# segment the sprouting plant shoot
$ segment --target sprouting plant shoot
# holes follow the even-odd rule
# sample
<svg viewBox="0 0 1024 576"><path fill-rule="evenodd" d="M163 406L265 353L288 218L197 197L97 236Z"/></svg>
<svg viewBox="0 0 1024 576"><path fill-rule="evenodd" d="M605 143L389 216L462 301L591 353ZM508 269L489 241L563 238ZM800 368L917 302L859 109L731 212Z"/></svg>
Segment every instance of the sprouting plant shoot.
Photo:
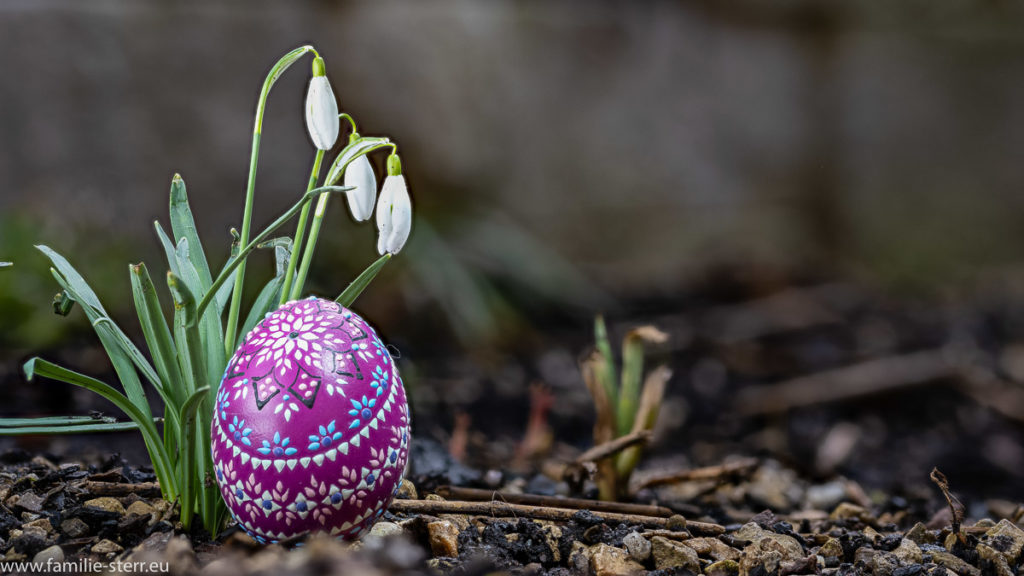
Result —
<svg viewBox="0 0 1024 576"><path fill-rule="evenodd" d="M599 315L595 321L595 350L582 364L583 377L593 399L597 416L594 431L594 445L605 444L627 435L652 430L656 423L666 384L672 374L666 366L659 366L644 376L644 356L645 344L659 344L667 341L668 336L653 326L644 326L633 329L626 334L622 346L622 369L618 371L604 320ZM604 500L614 500L625 494L632 473L640 460L641 446L631 446L598 462L597 481L600 498Z"/></svg>
<svg viewBox="0 0 1024 576"><path fill-rule="evenodd" d="M85 313L111 361L122 389L35 357L23 366L27 378L45 377L86 388L106 398L129 417L130 422L118 422L111 418L82 416L0 419L0 435L65 434L136 429L141 432L164 498L179 503L181 522L187 530L196 514L208 532L217 534L228 517L212 475L210 433L213 411L211 390L215 390L239 339L279 305L301 297L330 196L343 192L356 221L368 220L376 203L380 256L335 299L348 308L408 238L411 226L411 206L395 145L388 138L361 136L351 115L340 114L322 57L309 45L287 53L271 69L262 86L257 105L248 180L240 233L232 229L233 241L223 252L224 260L216 276L199 239L182 178L175 174L170 185L170 236L158 221L154 227L167 259L166 292L174 306L172 318L165 318L157 286L144 263L130 265L129 273L135 307L149 353L147 357L114 322L81 274L62 256L47 246L37 246L52 263L51 272L61 289L53 303L56 314L70 314L75 303ZM252 234L252 215L263 118L270 90L282 73L307 54L314 56L305 112L307 129L316 148L311 175L292 207L259 232ZM277 269L242 315L246 260L258 248L273 249ZM376 182L367 154L390 148L381 201L376 202ZM322 161L338 140L341 118L352 127L345 147L338 153L321 182ZM297 216L299 220L293 237L271 237L272 234ZM157 392L162 408L149 405L144 381ZM317 203L310 222L311 204Z"/></svg>

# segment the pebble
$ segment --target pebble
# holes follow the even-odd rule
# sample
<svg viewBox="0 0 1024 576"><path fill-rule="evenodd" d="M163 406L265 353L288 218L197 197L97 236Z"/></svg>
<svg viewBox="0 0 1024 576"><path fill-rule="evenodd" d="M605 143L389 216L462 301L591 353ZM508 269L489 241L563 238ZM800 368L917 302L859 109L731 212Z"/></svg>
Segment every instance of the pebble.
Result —
<svg viewBox="0 0 1024 576"><path fill-rule="evenodd" d="M921 550L915 542L905 537L901 541L898 547L891 553L904 565L917 564L922 562L922 554Z"/></svg>
<svg viewBox="0 0 1024 576"><path fill-rule="evenodd" d="M631 559L625 550L601 543L589 548L589 564L594 576L625 576L644 573L645 571L642 565Z"/></svg>
<svg viewBox="0 0 1024 576"><path fill-rule="evenodd" d="M704 537L687 539L686 544L701 556L710 558L715 561L730 560L739 560L741 554L737 550L727 545L716 538Z"/></svg>
<svg viewBox="0 0 1024 576"><path fill-rule="evenodd" d="M456 526L447 520L440 520L427 524L430 547L435 557L450 557L454 558L458 557L458 530Z"/></svg>
<svg viewBox="0 0 1024 576"><path fill-rule="evenodd" d="M771 533L765 533L763 537L744 548L740 561L741 572L748 574L752 572L758 567L763 567L766 572L773 573L777 571L781 563L788 560L796 560L804 557L803 548L797 540L790 536Z"/></svg>
<svg viewBox="0 0 1024 576"><path fill-rule="evenodd" d="M836 507L830 515L830 519L836 520L839 519L848 519L852 518L859 519L866 517L867 513L866 509L860 506L847 502L843 502Z"/></svg>
<svg viewBox="0 0 1024 576"><path fill-rule="evenodd" d="M961 576L981 576L981 571L953 554L945 551L934 550L930 552L934 563L954 572Z"/></svg>
<svg viewBox="0 0 1024 576"><path fill-rule="evenodd" d="M114 498L110 497L101 497L84 502L84 506L99 509L108 512L116 513L120 515L124 515L126 511L121 502Z"/></svg>
<svg viewBox="0 0 1024 576"><path fill-rule="evenodd" d="M89 527L85 522L78 518L72 518L62 522L60 526L60 531L66 536L73 539L87 535L91 529Z"/></svg>
<svg viewBox="0 0 1024 576"><path fill-rule="evenodd" d="M64 552L61 547L57 545L53 545L41 551L34 555L32 562L38 564L46 564L51 561L55 563L63 562L65 558Z"/></svg>
<svg viewBox="0 0 1024 576"><path fill-rule="evenodd" d="M651 556L652 544L639 533L634 531L626 535L623 539L623 544L632 559L638 562L642 562Z"/></svg>
<svg viewBox="0 0 1024 576"><path fill-rule="evenodd" d="M14 507L33 512L41 512L44 498L32 492L26 492L16 495L7 500L8 507Z"/></svg>
<svg viewBox="0 0 1024 576"><path fill-rule="evenodd" d="M824 510L831 509L838 505L846 495L846 487L844 482L840 480L836 480L824 484L816 485L809 487L806 492L805 499L807 508L817 510Z"/></svg>
<svg viewBox="0 0 1024 576"><path fill-rule="evenodd" d="M905 534L905 538L910 540L918 544L928 544L933 543L936 541L935 537L922 522L918 522Z"/></svg>
<svg viewBox="0 0 1024 576"><path fill-rule="evenodd" d="M1021 557L1021 553L1024 548L1024 531L1008 520L1004 519L997 524L985 533L989 545L1004 555L1009 563L1013 564Z"/></svg>
<svg viewBox="0 0 1024 576"><path fill-rule="evenodd" d="M383 538L391 536L401 534L405 531L397 524L392 522L380 521L373 525L368 535Z"/></svg>
<svg viewBox="0 0 1024 576"><path fill-rule="evenodd" d="M997 576L1012 576L1014 573L1009 564L1006 557L1000 552L991 547L984 544L979 544L976 549L980 558L991 563Z"/></svg>
<svg viewBox="0 0 1024 576"><path fill-rule="evenodd" d="M401 499L410 499L414 500L418 499L418 493L414 484L408 479L403 479L399 488L396 494L396 498Z"/></svg>
<svg viewBox="0 0 1024 576"><path fill-rule="evenodd" d="M157 512L155 508L144 501L139 500L130 504L125 512L130 515L134 514L137 515L156 514Z"/></svg>
<svg viewBox="0 0 1024 576"><path fill-rule="evenodd" d="M841 544L838 539L830 537L819 549L818 554L824 558L833 558L842 559L844 555L844 552Z"/></svg>
<svg viewBox="0 0 1024 576"><path fill-rule="evenodd" d="M700 564L697 552L684 544L660 536L656 536L651 539L652 552L656 569L661 570L676 568L683 568L696 573L700 573Z"/></svg>
<svg viewBox="0 0 1024 576"><path fill-rule="evenodd" d="M198 563L190 541L186 536L180 535L169 540L164 551L164 556L167 561L171 574L193 574L198 568Z"/></svg>
<svg viewBox="0 0 1024 576"><path fill-rule="evenodd" d="M711 564L705 568L704 573L707 576L738 576L740 568L738 562L731 560L721 560Z"/></svg>
<svg viewBox="0 0 1024 576"><path fill-rule="evenodd" d="M802 501L804 493L795 471L782 467L778 462L768 461L758 468L747 488L747 495L755 502L772 510L779 511L785 511L791 509L795 503Z"/></svg>
<svg viewBox="0 0 1024 576"><path fill-rule="evenodd" d="M102 555L113 554L117 554L125 550L120 545L108 539L104 539L92 546L91 551L94 554Z"/></svg>

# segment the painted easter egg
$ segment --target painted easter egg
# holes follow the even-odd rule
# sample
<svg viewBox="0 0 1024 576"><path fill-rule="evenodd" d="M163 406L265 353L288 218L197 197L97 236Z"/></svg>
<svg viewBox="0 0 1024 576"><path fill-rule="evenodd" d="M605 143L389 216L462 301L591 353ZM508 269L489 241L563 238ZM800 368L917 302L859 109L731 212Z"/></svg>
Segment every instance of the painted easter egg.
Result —
<svg viewBox="0 0 1024 576"><path fill-rule="evenodd" d="M271 542L319 531L347 539L358 538L382 515L400 486L408 455L409 419L406 397L394 360L372 327L358 315L332 301L314 298L286 303L254 327L230 361L218 391L212 428L212 452L219 489L235 521L260 542Z"/></svg>

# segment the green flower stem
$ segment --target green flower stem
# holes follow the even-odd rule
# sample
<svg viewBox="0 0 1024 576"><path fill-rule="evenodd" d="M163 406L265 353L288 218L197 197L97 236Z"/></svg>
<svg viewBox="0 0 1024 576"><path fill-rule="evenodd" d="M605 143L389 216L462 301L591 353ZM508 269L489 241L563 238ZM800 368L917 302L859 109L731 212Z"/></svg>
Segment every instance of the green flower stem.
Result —
<svg viewBox="0 0 1024 576"><path fill-rule="evenodd" d="M196 309L195 318L201 318L206 308L213 300L218 290L236 269L244 262L248 255L272 233L298 213L302 208L310 203L313 198L325 193L344 192L352 189L352 187L336 186L323 186L306 192L301 199L286 212L280 216L272 223L240 250L236 258L224 267L209 289L200 301Z"/></svg>
<svg viewBox="0 0 1024 576"><path fill-rule="evenodd" d="M320 55L310 46L303 46L290 52L281 58L270 71L263 84L257 106L255 118L252 148L242 227L239 244L243 245L248 244L254 198L255 179L258 161L263 118L270 89L285 70L306 53L313 53L316 58ZM236 277L230 302L228 319L224 334L225 352L227 359L233 354L236 340L242 294L244 285L245 267L245 259L239 259L240 263L237 267Z"/></svg>
<svg viewBox="0 0 1024 576"><path fill-rule="evenodd" d="M352 133L358 133L357 127L353 117L346 113L339 114L339 119L344 119L348 121L352 129Z"/></svg>
<svg viewBox="0 0 1024 576"><path fill-rule="evenodd" d="M297 279L288 299L294 300L299 298L303 289L308 272L315 249L327 204L328 199L328 195L321 195L318 201L308 240L306 245L303 250L303 256Z"/></svg>
<svg viewBox="0 0 1024 576"><path fill-rule="evenodd" d="M301 245L304 237L310 206L309 202L301 210L293 242L293 246L289 259L279 304L283 305L288 299L293 282L296 268L298 262L299 248ZM318 149L314 161L312 170L307 188L307 192L315 187L318 180L322 162L326 151ZM346 113L341 116L348 116Z"/></svg>

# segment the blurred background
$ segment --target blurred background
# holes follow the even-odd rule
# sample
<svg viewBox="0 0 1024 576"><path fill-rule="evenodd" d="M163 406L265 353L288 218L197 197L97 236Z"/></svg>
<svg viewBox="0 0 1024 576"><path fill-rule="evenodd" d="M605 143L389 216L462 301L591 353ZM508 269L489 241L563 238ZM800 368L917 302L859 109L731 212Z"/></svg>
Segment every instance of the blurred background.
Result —
<svg viewBox="0 0 1024 576"><path fill-rule="evenodd" d="M357 117L363 135L388 135L399 143L417 214L412 239L356 305L401 352L421 435L447 441L457 414L466 413L480 443L520 437L530 412L528 384L543 381L556 399L548 419L558 442L585 447L593 415L575 363L591 341L593 315L605 312L616 340L630 327L651 321L670 333L670 344L654 355L675 370L655 452L710 464L729 453L771 455L817 478L841 473L875 487L924 482L936 463L963 489L1008 494L1024 480L1024 347L1024 127L1024 7L1014 2L644 2L398 1L351 2L7 0L0 5L0 253L14 268L0 274L0 372L6 413L82 413L103 404L55 383L23 384L19 364L37 352L92 374L111 373L80 312L63 319L50 312L54 283L33 244L48 243L78 266L128 333L137 334L126 263L162 261L151 223L166 218L167 189L175 171L183 175L209 257L219 265L241 216L255 102L264 75L281 53L312 42L323 56L342 109ZM738 398L806 374L919 351L945 351L982 367L1006 402L942 372L848 398L753 412ZM292 203L305 185L312 156L301 113L308 72L304 64L288 72L273 89L264 128L254 224L260 227ZM334 297L376 254L373 224L354 225L338 201L330 213L309 284L311 292ZM265 277L273 263L269 253L250 264L249 279ZM68 450L67 439L46 449Z"/></svg>

